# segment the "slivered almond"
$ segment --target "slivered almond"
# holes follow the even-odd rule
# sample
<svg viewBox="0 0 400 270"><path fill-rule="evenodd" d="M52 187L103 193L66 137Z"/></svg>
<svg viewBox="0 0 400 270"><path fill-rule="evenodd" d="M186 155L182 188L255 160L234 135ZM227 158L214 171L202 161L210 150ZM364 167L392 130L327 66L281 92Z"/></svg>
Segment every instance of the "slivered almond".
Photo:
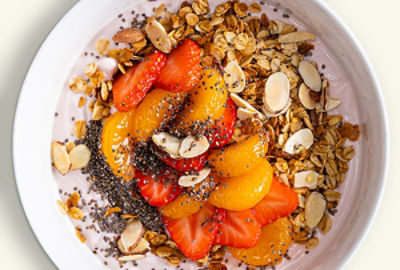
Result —
<svg viewBox="0 0 400 270"><path fill-rule="evenodd" d="M126 250L131 251L138 245L140 241L144 234L144 228L140 221L139 220L135 220L129 223L128 223L121 235L121 239L120 237L122 247Z"/></svg>
<svg viewBox="0 0 400 270"><path fill-rule="evenodd" d="M332 98L328 96L326 98L325 111L330 111L334 109L340 105L342 101L340 99Z"/></svg>
<svg viewBox="0 0 400 270"><path fill-rule="evenodd" d="M310 93L310 89L303 83L302 83L299 88L299 94L298 92L299 99L303 106L307 109L311 110L315 108L316 108L317 105L315 101L311 98Z"/></svg>
<svg viewBox="0 0 400 270"><path fill-rule="evenodd" d="M91 152L87 146L83 144L80 144L72 149L69 154L69 158L71 162L71 169L74 170L84 168L86 167L90 160L91 154Z"/></svg>
<svg viewBox="0 0 400 270"><path fill-rule="evenodd" d="M308 187L306 188L314 189L317 187L319 174L313 171L305 171L301 172L295 173L294 178L294 187L297 188Z"/></svg>
<svg viewBox="0 0 400 270"><path fill-rule="evenodd" d="M156 134L152 135L152 141L161 149L168 153L173 157L175 158L179 156L179 152L181 145L181 140L178 138L170 134L165 132L163 132Z"/></svg>
<svg viewBox="0 0 400 270"><path fill-rule="evenodd" d="M254 112L257 113L257 118L259 118L261 120L265 120L266 118L264 115L247 102L238 95L235 93L230 93L230 96L234 102L238 107L244 108Z"/></svg>
<svg viewBox="0 0 400 270"><path fill-rule="evenodd" d="M326 207L326 201L324 196L318 192L312 192L307 199L305 203L305 222L307 226L311 229L312 229L317 226L320 221L324 215Z"/></svg>
<svg viewBox="0 0 400 270"><path fill-rule="evenodd" d="M64 175L68 172L71 167L71 164L69 156L66 147L63 143L56 141L51 144L51 156L55 167L60 173Z"/></svg>
<svg viewBox="0 0 400 270"><path fill-rule="evenodd" d="M249 120L247 119L252 119L257 117L257 111L252 110L245 108L238 108L237 113L237 118L242 121Z"/></svg>
<svg viewBox="0 0 400 270"><path fill-rule="evenodd" d="M134 261L139 260L145 258L146 258L146 256L141 254L135 254L133 255L128 255L122 256L118 258L118 261L124 262L129 261Z"/></svg>
<svg viewBox="0 0 400 270"><path fill-rule="evenodd" d="M155 47L161 51L165 53L169 53L170 52L172 48L172 44L167 32L162 24L158 22L155 18L150 18L147 23L145 27L145 29L147 36Z"/></svg>
<svg viewBox="0 0 400 270"><path fill-rule="evenodd" d="M197 137L190 135L189 134L182 142L179 151L179 155L184 158L191 158L196 157L204 153L208 150L210 145L206 137L203 135Z"/></svg>
<svg viewBox="0 0 400 270"><path fill-rule="evenodd" d="M135 28L127 28L120 31L112 37L113 41L117 43L132 43L140 41L144 39L145 37L144 33L139 29Z"/></svg>
<svg viewBox="0 0 400 270"><path fill-rule="evenodd" d="M226 84L229 91L230 92L235 93L239 93L243 91L245 87L246 83L246 80L245 75L242 69L239 64L235 61L230 61L224 69L225 73L224 74L224 80Z"/></svg>
<svg viewBox="0 0 400 270"><path fill-rule="evenodd" d="M290 83L288 77L282 72L276 72L269 77L265 85L264 101L264 105L267 106L267 109L272 112L278 112L282 110L287 104L289 99L290 89Z"/></svg>
<svg viewBox="0 0 400 270"><path fill-rule="evenodd" d="M281 111L277 112L273 112L269 111L267 107L265 106L263 106L263 112L266 116L270 118L272 117L276 117L278 116L286 113L290 107L292 103L292 99L291 101L290 97L287 104Z"/></svg>
<svg viewBox="0 0 400 270"><path fill-rule="evenodd" d="M279 36L278 41L280 43L288 43L301 42L309 40L315 40L315 35L311 33L305 32L293 32L291 33L290 33L282 35Z"/></svg>
<svg viewBox="0 0 400 270"><path fill-rule="evenodd" d="M139 242L137 246L132 250L131 249L130 254L141 254L147 252L149 249L150 251L150 244L146 239L142 238Z"/></svg>
<svg viewBox="0 0 400 270"><path fill-rule="evenodd" d="M206 179L209 174L211 171L211 169L209 168L205 168L200 171L199 171L197 175L184 175L180 177L178 182L180 186L187 187L193 186L201 182L205 179Z"/></svg>
<svg viewBox="0 0 400 270"><path fill-rule="evenodd" d="M306 128L298 131L290 136L286 142L284 146L284 151L290 154L297 154L303 151L301 150L303 149L309 149L312 145L314 141L314 137L312 132L310 129Z"/></svg>
<svg viewBox="0 0 400 270"><path fill-rule="evenodd" d="M320 74L319 73L317 69L311 62L307 61L304 60L299 63L299 72L306 85L311 88L311 90L318 92L321 90L322 83Z"/></svg>

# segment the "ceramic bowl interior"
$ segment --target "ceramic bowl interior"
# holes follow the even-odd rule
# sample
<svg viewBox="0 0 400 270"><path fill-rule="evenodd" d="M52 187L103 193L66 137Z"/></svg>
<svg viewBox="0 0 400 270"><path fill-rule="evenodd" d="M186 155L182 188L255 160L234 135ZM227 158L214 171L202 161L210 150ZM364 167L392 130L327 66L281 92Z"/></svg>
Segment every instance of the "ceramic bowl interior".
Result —
<svg viewBox="0 0 400 270"><path fill-rule="evenodd" d="M76 240L73 228L67 219L59 215L55 202L58 198L57 190L51 168L50 154L50 145L54 113L61 91L64 87L71 69L86 46L100 29L119 14L121 10L138 8L148 2L141 0L134 1L124 0L81 0L57 25L42 46L30 68L22 90L16 114L14 132L14 167L21 199L27 216L34 231L45 250L60 269L99 269L103 267L101 262L83 245ZM328 46L332 56L343 70L351 84L351 103L340 112L346 115L346 110L356 116L361 128L362 134L357 146L357 161L352 164L351 172L342 188L343 196L340 204L338 217L335 217L333 229L315 251L306 256L296 264L296 269L333 269L341 267L360 243L375 214L382 192L386 175L388 151L387 122L382 96L375 76L365 55L354 37L337 17L321 0L282 0L278 1L266 0L269 4L278 6L302 21L304 25Z"/></svg>

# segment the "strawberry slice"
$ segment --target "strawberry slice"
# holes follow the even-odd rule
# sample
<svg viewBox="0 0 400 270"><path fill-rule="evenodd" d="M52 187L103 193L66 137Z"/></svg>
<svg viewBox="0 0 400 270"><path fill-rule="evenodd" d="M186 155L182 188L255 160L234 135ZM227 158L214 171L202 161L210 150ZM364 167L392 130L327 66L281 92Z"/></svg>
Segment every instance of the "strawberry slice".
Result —
<svg viewBox="0 0 400 270"><path fill-rule="evenodd" d="M263 226L271 223L275 221L279 218L285 217L292 213L296 209L299 204L297 194L290 188L273 177L271 185L270 190L264 198L253 208L255 211L255 216L258 222Z"/></svg>
<svg viewBox="0 0 400 270"><path fill-rule="evenodd" d="M138 170L135 171L135 176L137 180L137 184L140 190L141 190L141 194L147 202L151 205L160 207L167 204L173 200L183 191L183 187L179 186L177 182L177 176L168 171L164 173L156 179L151 176L151 175Z"/></svg>
<svg viewBox="0 0 400 270"><path fill-rule="evenodd" d="M191 171L199 171L203 169L205 162L206 161L208 156L208 152L205 153L199 156L192 158L173 159L173 158L167 155L160 157L163 162L172 168L182 173L188 172Z"/></svg>
<svg viewBox="0 0 400 270"><path fill-rule="evenodd" d="M167 231L170 233L171 237L183 254L188 258L194 260L198 260L204 258L209 252L214 242L219 225L220 213L215 207L209 204L205 204L198 212L187 217L179 219L171 219L164 216L163 218Z"/></svg>
<svg viewBox="0 0 400 270"><path fill-rule="evenodd" d="M236 106L232 99L228 98L226 105L226 108L223 115L221 119L217 120L210 130L208 131L206 135L209 141L213 143L210 144L210 148L215 148L222 147L227 144L232 137L234 131L236 120Z"/></svg>
<svg viewBox="0 0 400 270"><path fill-rule="evenodd" d="M158 51L154 51L153 53L145 57L143 61L137 65L127 70L125 74L120 75L113 83L112 89L113 95L113 100L116 108L120 111L128 111L140 103L153 84L153 83L158 77L166 61L166 55Z"/></svg>
<svg viewBox="0 0 400 270"><path fill-rule="evenodd" d="M255 217L253 209L248 209L243 211L231 211L225 210L225 219L222 220L221 226L215 242L216 244L238 248L251 248L257 245L259 239L261 235L261 224L258 223Z"/></svg>
<svg viewBox="0 0 400 270"><path fill-rule="evenodd" d="M166 63L158 79L155 83L155 86L169 91L176 92L186 91L194 87L199 82L201 69L200 62L200 48L197 43L190 39L187 39L168 55Z"/></svg>

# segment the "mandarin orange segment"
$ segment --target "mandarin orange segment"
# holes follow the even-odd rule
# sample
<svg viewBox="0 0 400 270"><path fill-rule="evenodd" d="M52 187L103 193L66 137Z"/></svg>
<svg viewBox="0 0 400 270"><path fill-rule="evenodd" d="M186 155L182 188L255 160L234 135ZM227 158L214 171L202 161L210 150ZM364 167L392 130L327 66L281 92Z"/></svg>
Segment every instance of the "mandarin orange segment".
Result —
<svg viewBox="0 0 400 270"><path fill-rule="evenodd" d="M136 109L133 109L127 112L116 112L110 116L105 120L101 136L101 149L106 159L114 174L126 180L130 180L135 176L133 167L130 163L129 154L132 150L129 142L133 129L133 123L132 119L135 114Z"/></svg>
<svg viewBox="0 0 400 270"><path fill-rule="evenodd" d="M168 204L160 208L162 215L173 219L178 219L186 217L198 212L205 202L195 200L184 193L183 193L174 200Z"/></svg>
<svg viewBox="0 0 400 270"><path fill-rule="evenodd" d="M210 203L217 207L235 211L242 211L251 208L261 201L268 192L271 185L273 171L270 163L266 160L262 159L260 163L250 171L241 176L225 178L216 176L214 181L219 184L217 189L211 193L209 200Z"/></svg>
<svg viewBox="0 0 400 270"><path fill-rule="evenodd" d="M213 169L213 172L220 176L225 177L244 175L253 170L263 159L268 150L268 142L267 137L263 134L248 136L245 140L235 143L221 149L216 149L211 152L208 158L210 165Z"/></svg>
<svg viewBox="0 0 400 270"><path fill-rule="evenodd" d="M217 70L208 68L202 70L200 80L198 84L188 92L190 100L189 99L190 104L182 111L181 115L177 120L179 128L186 128L191 126L197 122L204 123L215 120L220 119L225 111L224 105L226 104L228 97L228 93L223 78Z"/></svg>
<svg viewBox="0 0 400 270"><path fill-rule="evenodd" d="M153 131L159 127L163 122L171 118L176 111L180 106L181 103L183 103L185 94L183 93L180 94L174 93L160 89L155 89L149 92L137 108L136 114L133 119L134 133L132 134L134 138L138 141L142 141L146 140L151 136Z"/></svg>
<svg viewBox="0 0 400 270"><path fill-rule="evenodd" d="M254 247L249 249L237 248L229 248L229 250L234 257L240 260L245 263L255 266L270 265L276 265L281 262L283 257L287 251L291 243L292 237L292 231L291 224L287 218L282 218L262 228L262 233L258 244Z"/></svg>

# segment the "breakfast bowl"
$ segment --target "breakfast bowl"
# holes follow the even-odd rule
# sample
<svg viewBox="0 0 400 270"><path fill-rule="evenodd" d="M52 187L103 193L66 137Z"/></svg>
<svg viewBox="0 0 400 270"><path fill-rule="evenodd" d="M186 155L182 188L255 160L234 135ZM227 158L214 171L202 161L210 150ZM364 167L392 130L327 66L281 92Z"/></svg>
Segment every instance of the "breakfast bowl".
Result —
<svg viewBox="0 0 400 270"><path fill-rule="evenodd" d="M79 2L66 14L49 35L37 54L27 75L19 99L14 126L13 150L14 156L14 167L18 188L24 209L34 232L43 247L59 269L119 269L119 262L111 262L105 257L99 257L97 245L100 238L109 237L107 233L100 235L85 233L85 225L69 219L58 210L56 202L68 197L70 193L79 189L82 197L90 193L86 178L77 170L68 172L68 177L64 177L53 168L50 154L52 140L65 144L76 136L70 131L76 129L75 120L90 120L93 115L90 110L78 110L79 96L69 90L71 79L82 73L86 66L95 61L106 69L110 62L93 49L100 46L99 40L110 39L118 30L130 27L132 22L144 13L150 16L161 3L165 3L168 10L175 12L180 8L180 1L169 1L85 0ZM360 134L358 140L351 143L355 153L346 170L345 179L334 194L341 197L339 203L330 214L332 223L327 234L316 234L306 250L302 245L294 244L277 269L333 269L343 267L361 243L367 232L377 211L385 182L388 160L388 134L387 117L379 84L366 55L352 33L322 1L267 0L257 2L271 20L280 20L293 24L298 31L306 31L315 34L314 49L307 56L310 61L317 61L321 66L320 71L329 83L329 96L339 98L342 103L331 112L341 115L340 120L357 124ZM175 269L153 254L128 266L134 269ZM227 254L227 269L239 269L246 267ZM197 269L196 263L187 262L181 265L184 269ZM223 2L210 0L210 9ZM76 235L81 237L86 234L86 245L81 243ZM105 73L106 80L111 80L113 76ZM93 194L97 199L101 200L101 195ZM253 1L243 1L249 5ZM90 208L84 204L83 209Z"/></svg>

